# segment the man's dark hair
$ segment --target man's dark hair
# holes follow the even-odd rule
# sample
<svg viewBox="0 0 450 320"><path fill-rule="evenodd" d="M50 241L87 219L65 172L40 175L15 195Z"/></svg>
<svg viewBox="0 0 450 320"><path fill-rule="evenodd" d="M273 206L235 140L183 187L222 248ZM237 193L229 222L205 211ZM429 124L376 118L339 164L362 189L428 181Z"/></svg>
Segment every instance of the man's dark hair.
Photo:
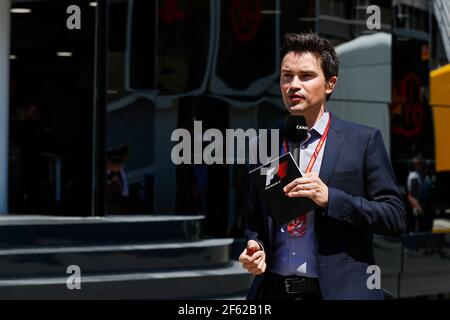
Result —
<svg viewBox="0 0 450 320"><path fill-rule="evenodd" d="M283 44L280 53L281 62L288 52L309 52L318 54L320 57L321 66L326 80L328 80L334 76L338 77L339 67L339 61L336 52L330 42L326 39L313 32L306 33L289 33L285 34ZM331 95L331 94L327 96L327 101Z"/></svg>

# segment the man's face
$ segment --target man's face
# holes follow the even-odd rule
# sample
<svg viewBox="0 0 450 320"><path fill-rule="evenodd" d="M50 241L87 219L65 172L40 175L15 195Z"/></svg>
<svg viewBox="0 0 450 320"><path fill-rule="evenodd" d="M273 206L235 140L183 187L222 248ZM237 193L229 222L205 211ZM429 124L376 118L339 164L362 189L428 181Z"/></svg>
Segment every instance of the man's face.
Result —
<svg viewBox="0 0 450 320"><path fill-rule="evenodd" d="M320 56L309 52L300 53L291 51L287 53L283 59L281 67L280 86L284 103L290 113L298 115L305 115L313 111L317 111L326 102L326 95L332 92L337 79L335 76L326 81L321 67Z"/></svg>

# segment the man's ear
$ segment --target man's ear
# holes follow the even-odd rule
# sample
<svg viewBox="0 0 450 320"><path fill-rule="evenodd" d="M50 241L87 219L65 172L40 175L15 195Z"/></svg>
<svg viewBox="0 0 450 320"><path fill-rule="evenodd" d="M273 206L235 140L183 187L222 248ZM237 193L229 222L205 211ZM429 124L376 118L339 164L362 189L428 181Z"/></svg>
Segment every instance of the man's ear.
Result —
<svg viewBox="0 0 450 320"><path fill-rule="evenodd" d="M330 94L334 91L337 81L337 77L335 76L333 76L327 81L326 86L326 94Z"/></svg>

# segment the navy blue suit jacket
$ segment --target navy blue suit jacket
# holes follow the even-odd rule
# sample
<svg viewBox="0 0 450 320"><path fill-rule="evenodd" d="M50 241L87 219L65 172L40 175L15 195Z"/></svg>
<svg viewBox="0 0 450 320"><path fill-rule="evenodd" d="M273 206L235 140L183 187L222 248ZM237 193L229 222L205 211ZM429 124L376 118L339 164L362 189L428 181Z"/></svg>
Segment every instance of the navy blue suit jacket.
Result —
<svg viewBox="0 0 450 320"><path fill-rule="evenodd" d="M375 264L372 243L374 234L394 236L400 235L405 230L405 211L397 188L394 174L380 131L376 129L342 120L331 113L331 125L323 156L319 177L328 187L328 207L317 209L315 213L315 230L317 249L318 276L323 299L383 299L383 289L368 289L367 280L372 275L367 273L367 267ZM266 252L266 261L269 266L271 247L274 230L274 223L263 200L259 196L254 188L250 188L249 204L246 231L247 240L253 239L262 243ZM248 294L247 299L257 299L264 275L256 276Z"/></svg>

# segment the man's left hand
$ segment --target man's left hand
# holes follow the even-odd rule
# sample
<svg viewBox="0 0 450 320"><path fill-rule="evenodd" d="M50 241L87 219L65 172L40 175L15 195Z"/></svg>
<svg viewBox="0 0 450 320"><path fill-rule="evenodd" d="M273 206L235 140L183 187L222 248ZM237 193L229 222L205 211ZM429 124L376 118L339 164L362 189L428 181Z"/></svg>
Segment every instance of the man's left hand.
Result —
<svg viewBox="0 0 450 320"><path fill-rule="evenodd" d="M307 197L311 199L319 206L324 208L328 206L328 188L322 181L319 177L317 173L311 172L306 174L302 177L294 180L292 182L285 186L283 190L288 197Z"/></svg>

